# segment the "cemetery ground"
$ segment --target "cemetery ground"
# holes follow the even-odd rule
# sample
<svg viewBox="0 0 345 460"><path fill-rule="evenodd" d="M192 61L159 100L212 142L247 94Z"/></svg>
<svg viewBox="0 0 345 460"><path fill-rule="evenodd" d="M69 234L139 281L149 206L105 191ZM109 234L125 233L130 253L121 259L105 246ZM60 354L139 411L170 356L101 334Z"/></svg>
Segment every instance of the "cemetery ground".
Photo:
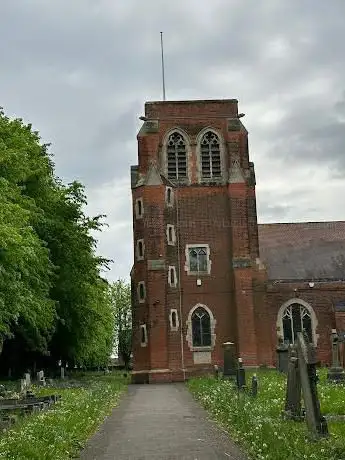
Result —
<svg viewBox="0 0 345 460"><path fill-rule="evenodd" d="M246 377L250 387L251 376L255 373L258 379L258 391L256 397L251 396L249 392L239 392L233 382L226 380L218 380L211 376L207 378L198 378L190 380L187 385L194 396L220 425L228 432L232 439L246 450L250 458L257 459L282 460L299 460L306 459L329 460L345 460L345 385L327 382L327 371L323 369L318 370L319 380L318 385L318 392L322 414L326 417L330 436L314 442L309 440L305 421L298 421L286 420L281 416L284 409L286 390L286 375L274 370L263 370L248 372Z"/></svg>
<svg viewBox="0 0 345 460"><path fill-rule="evenodd" d="M20 416L12 427L1 433L0 438L0 459L33 460L58 460L74 458L78 458L80 452L87 440L96 430L117 403L121 395L128 385L128 379L121 373L115 372L108 374L95 373L64 380L55 380L52 385L44 387L34 387L30 388L36 396L42 396L55 394L62 397L48 409L40 412L33 413L24 417ZM9 388L9 382L3 382Z"/></svg>

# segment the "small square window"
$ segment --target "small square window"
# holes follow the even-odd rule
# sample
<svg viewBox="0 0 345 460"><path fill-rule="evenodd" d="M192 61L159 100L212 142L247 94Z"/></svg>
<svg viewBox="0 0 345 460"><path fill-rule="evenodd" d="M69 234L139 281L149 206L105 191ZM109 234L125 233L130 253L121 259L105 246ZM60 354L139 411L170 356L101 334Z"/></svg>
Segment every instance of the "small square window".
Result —
<svg viewBox="0 0 345 460"><path fill-rule="evenodd" d="M139 239L137 242L136 250L137 260L143 260L144 258L144 254L145 250L144 241L143 239Z"/></svg>
<svg viewBox="0 0 345 460"><path fill-rule="evenodd" d="M140 325L140 342L142 347L146 347L148 342L147 329L146 324L142 324L144 325Z"/></svg>
<svg viewBox="0 0 345 460"><path fill-rule="evenodd" d="M174 225L172 225L168 224L167 227L166 234L167 232L167 239L168 245L175 245L176 241L176 237Z"/></svg>
<svg viewBox="0 0 345 460"><path fill-rule="evenodd" d="M139 303L144 303L145 301L146 296L145 283L144 281L140 281L138 284L138 295Z"/></svg>
<svg viewBox="0 0 345 460"><path fill-rule="evenodd" d="M211 262L209 258L209 249L208 245L187 245L186 250L186 271L190 274L197 274L195 275L204 274L210 274L210 270Z"/></svg>
<svg viewBox="0 0 345 460"><path fill-rule="evenodd" d="M176 287L177 285L177 281L176 270L175 266L169 266L168 273L168 283L170 287Z"/></svg>
<svg viewBox="0 0 345 460"><path fill-rule="evenodd" d="M144 213L143 200L142 198L138 198L135 203L135 208L136 218L138 219L142 218Z"/></svg>

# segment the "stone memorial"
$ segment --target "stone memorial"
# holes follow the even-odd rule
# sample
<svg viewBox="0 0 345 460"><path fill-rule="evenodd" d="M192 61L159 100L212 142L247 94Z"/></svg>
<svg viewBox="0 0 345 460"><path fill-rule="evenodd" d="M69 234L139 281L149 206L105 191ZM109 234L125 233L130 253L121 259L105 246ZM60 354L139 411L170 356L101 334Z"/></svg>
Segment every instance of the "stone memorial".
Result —
<svg viewBox="0 0 345 460"><path fill-rule="evenodd" d="M340 361L340 344L339 337L337 333L336 329L332 329L331 337L332 355L332 364L327 376L328 380L335 382L345 382L345 373Z"/></svg>
<svg viewBox="0 0 345 460"><path fill-rule="evenodd" d="M295 420L299 420L303 419L302 415L301 404L301 386L298 363L297 352L297 348L294 344L289 347L289 359L287 377L287 384L284 416L291 419Z"/></svg>
<svg viewBox="0 0 345 460"><path fill-rule="evenodd" d="M223 378L235 378L237 374L237 369L238 365L237 364L236 355L235 344L231 342L225 342L224 344L223 342L224 356L224 361Z"/></svg>
<svg viewBox="0 0 345 460"><path fill-rule="evenodd" d="M46 382L44 374L44 371L42 370L37 373L37 381L40 386L46 386Z"/></svg>
<svg viewBox="0 0 345 460"><path fill-rule="evenodd" d="M31 377L29 372L28 372L24 374L24 378L26 382L27 387L28 389L31 385Z"/></svg>
<svg viewBox="0 0 345 460"><path fill-rule="evenodd" d="M246 381L245 370L243 367L243 365L242 358L238 358L238 366L236 374L236 382L238 390L242 390L245 389L246 385Z"/></svg>
<svg viewBox="0 0 345 460"><path fill-rule="evenodd" d="M251 394L254 398L255 397L257 396L258 388L258 380L256 375L255 373L252 377L251 384Z"/></svg>
<svg viewBox="0 0 345 460"><path fill-rule="evenodd" d="M277 360L277 368L279 372L286 373L288 372L289 356L289 347L288 345L284 343L282 337L278 337L278 344L276 348Z"/></svg>
<svg viewBox="0 0 345 460"><path fill-rule="evenodd" d="M309 433L312 439L316 439L328 436L328 429L326 419L321 414L320 406L317 389L317 384L318 378L316 372L317 359L316 356L316 350L313 344L309 343L307 333L297 332L297 352L299 372L303 397L305 408L305 417Z"/></svg>

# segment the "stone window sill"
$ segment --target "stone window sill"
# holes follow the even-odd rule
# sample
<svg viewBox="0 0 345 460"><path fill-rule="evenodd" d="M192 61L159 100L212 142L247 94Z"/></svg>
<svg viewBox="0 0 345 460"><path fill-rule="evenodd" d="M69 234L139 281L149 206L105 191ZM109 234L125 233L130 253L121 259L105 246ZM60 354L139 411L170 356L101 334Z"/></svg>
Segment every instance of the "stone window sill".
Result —
<svg viewBox="0 0 345 460"><path fill-rule="evenodd" d="M212 347L210 346L201 346L197 347L199 346L193 347L195 346L191 347L191 351L196 352L205 352L212 351Z"/></svg>

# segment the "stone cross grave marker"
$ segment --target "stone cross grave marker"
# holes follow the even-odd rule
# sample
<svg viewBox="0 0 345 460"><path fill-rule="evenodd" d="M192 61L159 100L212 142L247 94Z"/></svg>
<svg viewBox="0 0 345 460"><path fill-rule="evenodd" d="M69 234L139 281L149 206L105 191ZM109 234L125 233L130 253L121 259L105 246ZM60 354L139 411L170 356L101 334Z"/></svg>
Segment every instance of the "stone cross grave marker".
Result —
<svg viewBox="0 0 345 460"><path fill-rule="evenodd" d="M308 338L306 333L297 332L297 349L298 365L302 391L305 408L305 416L308 429L312 438L315 439L328 436L328 429L326 419L321 414L320 405L317 390L317 382L318 378L316 372L316 365L317 361L316 356L316 350L313 344L309 343Z"/></svg>
<svg viewBox="0 0 345 460"><path fill-rule="evenodd" d="M345 373L343 368L340 362L340 344L339 337L337 333L336 329L333 329L331 334L332 356L332 364L327 376L328 380L336 382L345 382Z"/></svg>

